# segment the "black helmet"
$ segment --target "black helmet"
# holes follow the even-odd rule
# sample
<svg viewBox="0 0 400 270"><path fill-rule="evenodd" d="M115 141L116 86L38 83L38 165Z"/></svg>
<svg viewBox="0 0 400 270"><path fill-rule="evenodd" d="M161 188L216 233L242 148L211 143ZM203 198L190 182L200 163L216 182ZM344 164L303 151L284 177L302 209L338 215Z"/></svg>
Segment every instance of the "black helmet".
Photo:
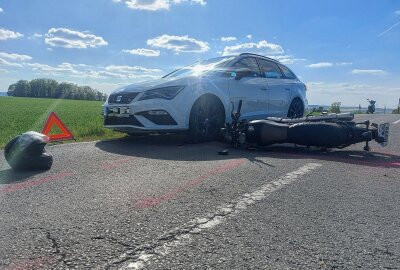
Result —
<svg viewBox="0 0 400 270"><path fill-rule="evenodd" d="M9 165L15 170L47 170L51 168L53 162L53 158L51 154L47 153L44 147L48 143L49 139L46 135L32 131L22 134L12 139L5 147L4 155Z"/></svg>

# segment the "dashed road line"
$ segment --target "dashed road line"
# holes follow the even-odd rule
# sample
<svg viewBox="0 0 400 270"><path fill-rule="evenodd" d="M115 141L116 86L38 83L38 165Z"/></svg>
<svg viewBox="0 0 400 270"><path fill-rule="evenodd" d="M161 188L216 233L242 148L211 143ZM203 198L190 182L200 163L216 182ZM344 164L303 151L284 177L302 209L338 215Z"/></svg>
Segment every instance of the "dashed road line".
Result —
<svg viewBox="0 0 400 270"><path fill-rule="evenodd" d="M397 124L400 123L400 119L398 120L393 122L393 124Z"/></svg>
<svg viewBox="0 0 400 270"><path fill-rule="evenodd" d="M282 176L277 179L262 186L253 192L244 194L231 202L217 207L215 211L201 218L196 218L183 225L168 232L153 241L144 244L135 249L127 251L117 258L110 261L105 265L100 268L108 268L131 269L137 270L149 265L155 259L166 256L177 249L178 247L186 245L192 241L192 236L213 228L227 220L229 218L237 215L255 203L264 199L270 194L281 189L297 180L302 176L322 166L322 164L316 163L309 163L294 171Z"/></svg>

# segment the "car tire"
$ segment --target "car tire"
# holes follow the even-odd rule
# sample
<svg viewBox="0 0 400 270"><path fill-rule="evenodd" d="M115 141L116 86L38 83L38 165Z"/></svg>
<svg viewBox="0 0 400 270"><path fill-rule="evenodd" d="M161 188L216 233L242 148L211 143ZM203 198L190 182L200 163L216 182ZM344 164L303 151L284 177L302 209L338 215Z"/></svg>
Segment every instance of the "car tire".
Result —
<svg viewBox="0 0 400 270"><path fill-rule="evenodd" d="M225 118L225 111L223 106L221 102L215 97L206 96L202 97L196 101L191 110L189 122L189 129L187 135L187 141L192 143L203 142L207 141L216 140L221 137L221 128L223 127Z"/></svg>
<svg viewBox="0 0 400 270"><path fill-rule="evenodd" d="M291 119L298 118L300 118L304 116L304 105L301 99L299 98L295 98L291 103L289 107L287 117Z"/></svg>

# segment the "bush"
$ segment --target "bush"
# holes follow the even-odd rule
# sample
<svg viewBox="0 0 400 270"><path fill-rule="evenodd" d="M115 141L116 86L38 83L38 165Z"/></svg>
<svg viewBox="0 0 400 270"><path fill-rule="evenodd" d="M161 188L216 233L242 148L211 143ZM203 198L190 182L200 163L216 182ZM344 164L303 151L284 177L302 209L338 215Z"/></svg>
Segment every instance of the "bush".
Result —
<svg viewBox="0 0 400 270"><path fill-rule="evenodd" d="M398 108L393 110L392 113L393 114L400 114L400 107Z"/></svg>
<svg viewBox="0 0 400 270"><path fill-rule="evenodd" d="M341 104L341 102L333 102L329 110L329 112L334 113L339 113L341 112L340 108Z"/></svg>

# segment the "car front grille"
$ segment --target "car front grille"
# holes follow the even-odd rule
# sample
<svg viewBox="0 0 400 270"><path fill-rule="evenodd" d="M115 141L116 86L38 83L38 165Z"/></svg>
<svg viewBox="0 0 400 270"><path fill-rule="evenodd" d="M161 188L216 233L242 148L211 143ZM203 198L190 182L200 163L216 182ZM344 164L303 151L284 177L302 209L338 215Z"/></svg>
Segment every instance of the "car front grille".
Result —
<svg viewBox="0 0 400 270"><path fill-rule="evenodd" d="M144 126L132 115L128 116L130 117L117 117L111 116L105 117L104 121L104 125L108 126L117 125L130 125L142 127Z"/></svg>
<svg viewBox="0 0 400 270"><path fill-rule="evenodd" d="M132 100L140 93L122 93L120 94L112 94L109 96L108 103L111 104L128 104L132 102Z"/></svg>

